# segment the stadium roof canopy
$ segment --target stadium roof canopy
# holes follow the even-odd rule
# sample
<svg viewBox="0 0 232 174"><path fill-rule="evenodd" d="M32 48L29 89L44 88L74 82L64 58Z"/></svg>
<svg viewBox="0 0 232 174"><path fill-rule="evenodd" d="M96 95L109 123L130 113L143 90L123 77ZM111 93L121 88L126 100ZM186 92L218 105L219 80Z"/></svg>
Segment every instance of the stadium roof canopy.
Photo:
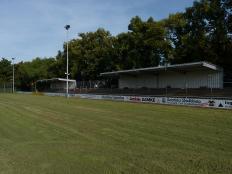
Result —
<svg viewBox="0 0 232 174"><path fill-rule="evenodd" d="M102 76L116 76L124 74L132 74L145 73L154 72L152 73L167 72L174 72L172 71L181 72L188 72L192 71L205 70L220 71L223 69L213 64L208 62L203 61L201 62L188 63L171 65L152 67L135 69L125 70L123 70L110 72L106 72L99 74Z"/></svg>
<svg viewBox="0 0 232 174"><path fill-rule="evenodd" d="M55 81L62 81L66 82L68 80L64 78L52 78L50 79L44 79L36 81L38 82L42 82ZM69 82L76 82L76 80L74 80L68 79Z"/></svg>

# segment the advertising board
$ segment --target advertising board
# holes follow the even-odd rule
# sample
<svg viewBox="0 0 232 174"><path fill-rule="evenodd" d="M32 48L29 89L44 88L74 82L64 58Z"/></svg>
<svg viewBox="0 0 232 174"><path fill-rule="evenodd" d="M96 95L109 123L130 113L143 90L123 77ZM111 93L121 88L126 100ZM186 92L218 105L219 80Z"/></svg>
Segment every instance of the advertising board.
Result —
<svg viewBox="0 0 232 174"><path fill-rule="evenodd" d="M159 97L139 96L127 96L107 95L100 95L82 94L78 94L80 95L76 95L76 97L92 99L112 100L117 101L133 102L140 103L150 103L159 104L178 105L195 106L202 107L217 108L232 109L232 100L214 99L191 98L169 97Z"/></svg>
<svg viewBox="0 0 232 174"><path fill-rule="evenodd" d="M70 97L77 97L85 99L105 100L122 101L127 102L146 103L162 104L175 105L195 106L201 107L216 108L228 109L232 109L232 100L224 99L215 99L199 98L195 98L167 97L159 97L139 96L131 96L111 95L105 95L85 94L71 94ZM43 93L44 95L51 96L65 96L65 94L63 93ZM19 93L28 94L33 94L31 93L17 92Z"/></svg>

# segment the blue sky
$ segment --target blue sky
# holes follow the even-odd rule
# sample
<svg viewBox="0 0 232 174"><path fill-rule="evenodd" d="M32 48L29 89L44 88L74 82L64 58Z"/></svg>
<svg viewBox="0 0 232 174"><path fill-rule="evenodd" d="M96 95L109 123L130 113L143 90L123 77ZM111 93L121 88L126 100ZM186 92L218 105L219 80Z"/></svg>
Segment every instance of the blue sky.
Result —
<svg viewBox="0 0 232 174"><path fill-rule="evenodd" d="M130 19L137 15L145 19L151 16L155 19L158 20L165 18L171 13L182 11L187 7L191 6L194 0L81 0L16 0L0 0L0 20L1 24L0 31L0 57L4 57L8 58L15 57L18 63L20 61L27 61L37 57L51 57L56 55L58 50L62 50L62 46L65 39L65 32L64 27L67 23L71 25L70 38L75 38L81 32L95 31L97 28L102 27L109 31L114 35L115 35L121 32L126 32Z"/></svg>

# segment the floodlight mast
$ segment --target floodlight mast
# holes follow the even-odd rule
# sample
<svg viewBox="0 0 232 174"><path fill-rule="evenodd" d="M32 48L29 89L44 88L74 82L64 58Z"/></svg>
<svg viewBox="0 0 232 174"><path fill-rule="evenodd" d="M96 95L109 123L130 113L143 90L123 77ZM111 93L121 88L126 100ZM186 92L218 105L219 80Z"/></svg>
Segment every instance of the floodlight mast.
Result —
<svg viewBox="0 0 232 174"><path fill-rule="evenodd" d="M68 58L69 60L68 46L68 30L70 29L70 25L66 25L64 28L66 29L66 37L67 51L67 57L66 70L66 74L65 72L66 76L66 96L68 99L69 95L69 89L68 84L69 76L68 78L69 74L69 68L68 70L69 66L69 63L68 65L69 61Z"/></svg>
<svg viewBox="0 0 232 174"><path fill-rule="evenodd" d="M15 89L14 91L15 87L15 83L14 85L15 78L14 75L15 77L14 72L14 62L15 58L12 58L12 67L13 71L12 78L12 93L14 93Z"/></svg>

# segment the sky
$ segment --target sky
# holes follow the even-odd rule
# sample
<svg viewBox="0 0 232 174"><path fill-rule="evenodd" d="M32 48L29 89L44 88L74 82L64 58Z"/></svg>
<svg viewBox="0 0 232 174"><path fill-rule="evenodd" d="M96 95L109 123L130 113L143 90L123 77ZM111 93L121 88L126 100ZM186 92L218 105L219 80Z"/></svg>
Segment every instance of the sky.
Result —
<svg viewBox="0 0 232 174"><path fill-rule="evenodd" d="M63 43L65 42L66 36L64 27L67 23L71 26L69 33L69 40L77 37L79 33L92 31L96 31L100 27L110 31L112 35L116 35L122 32L127 32L129 23L131 18L138 15L144 20L148 19L150 16L157 20L163 19L168 17L170 13L182 12L187 7L192 6L193 0L0 0L0 57L4 57L10 59L14 57L16 62L23 61L29 61L37 57L53 57L57 55L58 50L63 50Z"/></svg>

